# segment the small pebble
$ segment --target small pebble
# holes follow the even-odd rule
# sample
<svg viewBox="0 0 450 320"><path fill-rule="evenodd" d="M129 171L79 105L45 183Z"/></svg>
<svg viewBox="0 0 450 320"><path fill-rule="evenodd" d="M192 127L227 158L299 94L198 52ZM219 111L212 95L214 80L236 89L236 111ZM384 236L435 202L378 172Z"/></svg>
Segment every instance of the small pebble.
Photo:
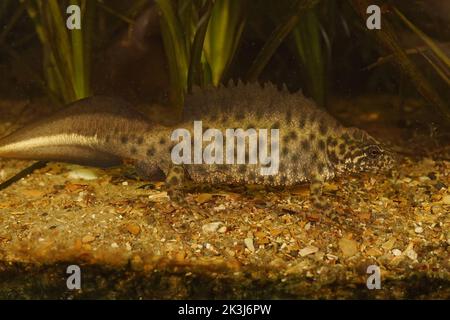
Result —
<svg viewBox="0 0 450 320"><path fill-rule="evenodd" d="M406 177L401 180L400 181L407 183L409 183L413 180L411 178L407 177Z"/></svg>
<svg viewBox="0 0 450 320"><path fill-rule="evenodd" d="M396 256L400 256L402 253L402 251L398 249L393 249L392 252L393 255Z"/></svg>
<svg viewBox="0 0 450 320"><path fill-rule="evenodd" d="M134 223L128 223L126 226L127 231L132 234L134 235L138 235L140 232L140 228L138 224Z"/></svg>
<svg viewBox="0 0 450 320"><path fill-rule="evenodd" d="M214 211L218 212L222 211L226 209L226 206L224 204L220 204L220 205L213 208Z"/></svg>
<svg viewBox="0 0 450 320"><path fill-rule="evenodd" d="M436 174L433 172L429 172L427 176L432 180L436 180Z"/></svg>
<svg viewBox="0 0 450 320"><path fill-rule="evenodd" d="M358 251L358 246L357 242L351 239L342 238L339 242L339 246L344 256L345 257L349 257L355 255Z"/></svg>
<svg viewBox="0 0 450 320"><path fill-rule="evenodd" d="M223 222L217 221L219 222L214 222L206 224L202 226L202 231L206 233L213 233L217 231L223 224Z"/></svg>
<svg viewBox="0 0 450 320"><path fill-rule="evenodd" d="M413 245L414 244L410 243L404 253L406 256L412 260L417 260L418 255L417 254L413 249Z"/></svg>
<svg viewBox="0 0 450 320"><path fill-rule="evenodd" d="M330 260L338 260L339 257L335 255L331 254L326 254L327 259Z"/></svg>
<svg viewBox="0 0 450 320"><path fill-rule="evenodd" d="M390 239L384 243L383 242L382 248L387 251L388 251L393 248L394 245L396 240L395 238L392 238Z"/></svg>
<svg viewBox="0 0 450 320"><path fill-rule="evenodd" d="M442 200L441 200L443 204L450 205L450 194L447 194L443 196Z"/></svg>
<svg viewBox="0 0 450 320"><path fill-rule="evenodd" d="M76 200L78 202L86 201L85 200L86 195L87 197L87 192L85 191L81 191L81 193L80 191Z"/></svg>
<svg viewBox="0 0 450 320"><path fill-rule="evenodd" d="M434 186L437 190L446 189L447 187L444 183L440 182L437 182Z"/></svg>
<svg viewBox="0 0 450 320"><path fill-rule="evenodd" d="M169 198L167 194L167 192L161 192L159 193L153 194L148 196L148 199L151 201L158 202L162 202L168 200Z"/></svg>
<svg viewBox="0 0 450 320"><path fill-rule="evenodd" d="M244 241L245 246L252 252L255 252L255 248L253 243L253 239L251 238L245 238Z"/></svg>
<svg viewBox="0 0 450 320"><path fill-rule="evenodd" d="M300 256L304 257L305 256L315 253L319 251L319 248L316 247L311 245L312 246L308 246L300 250L299 251Z"/></svg>
<svg viewBox="0 0 450 320"><path fill-rule="evenodd" d="M71 179L94 180L98 178L98 177L96 173L93 170L85 168L80 168L71 171L68 173L68 177Z"/></svg>
<svg viewBox="0 0 450 320"><path fill-rule="evenodd" d="M377 257L382 255L382 253L379 249L375 248L372 248L368 249L366 253L368 254L366 255Z"/></svg>
<svg viewBox="0 0 450 320"><path fill-rule="evenodd" d="M201 193L203 194L199 194L195 199L198 204L202 204L207 202L211 200L213 197L213 195L211 194L205 193Z"/></svg>
<svg viewBox="0 0 450 320"><path fill-rule="evenodd" d="M95 237L91 235L87 235L82 238L82 243L89 243L94 241L95 239Z"/></svg>
<svg viewBox="0 0 450 320"><path fill-rule="evenodd" d="M23 190L22 193L23 195L31 197L42 197L44 194L45 193L41 190L37 190L34 189L30 190Z"/></svg>
<svg viewBox="0 0 450 320"><path fill-rule="evenodd" d="M417 227L416 227L414 231L419 234L423 232L423 228L419 226Z"/></svg>

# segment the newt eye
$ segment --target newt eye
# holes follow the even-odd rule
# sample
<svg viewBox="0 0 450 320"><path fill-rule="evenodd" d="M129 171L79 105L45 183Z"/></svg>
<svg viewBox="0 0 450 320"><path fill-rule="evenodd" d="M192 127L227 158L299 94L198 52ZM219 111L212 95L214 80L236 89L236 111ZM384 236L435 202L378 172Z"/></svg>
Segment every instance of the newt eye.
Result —
<svg viewBox="0 0 450 320"><path fill-rule="evenodd" d="M381 151L379 147L377 146L370 146L367 151L368 156L372 158L376 158L381 155Z"/></svg>

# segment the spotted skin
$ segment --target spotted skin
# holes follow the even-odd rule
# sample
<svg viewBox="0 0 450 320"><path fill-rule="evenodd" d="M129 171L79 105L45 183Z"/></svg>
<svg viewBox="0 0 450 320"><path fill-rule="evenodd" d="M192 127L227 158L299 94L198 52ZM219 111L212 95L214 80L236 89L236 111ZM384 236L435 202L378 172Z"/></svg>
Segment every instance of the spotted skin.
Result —
<svg viewBox="0 0 450 320"><path fill-rule="evenodd" d="M165 188L166 188L168 196L174 201L181 204L185 203L185 201L183 189L187 175L186 175L184 167L181 165L172 165L169 169L166 176Z"/></svg>
<svg viewBox="0 0 450 320"><path fill-rule="evenodd" d="M93 97L78 101L55 117L0 140L0 157L53 160L98 165L99 159L107 164L114 165L121 159L136 166L137 171L148 177L161 172L165 175L168 194L173 200L182 201L183 187L188 178L197 183L210 184L260 184L274 186L291 186L310 181L311 200L319 209L327 206L322 195L323 182L345 174L364 171L377 171L391 168L394 163L393 155L376 140L364 131L354 128L345 128L327 113L299 93L290 94L286 89L280 90L270 83L265 85L238 83L219 88L194 89L193 94L186 97L186 104L182 122L170 127L152 122L123 102L103 97ZM224 132L227 128L260 129L279 128L280 138L280 166L277 175L261 176L259 164L234 165L224 164L198 164L172 165L171 150L177 142L170 139L174 129L183 128L188 129L193 137L193 123L196 119L203 121L203 130L214 128ZM52 145L37 145L43 141L29 138L45 135L49 136L62 132L71 134L63 137L57 143L70 145L64 148ZM25 140L27 144L13 144ZM210 143L204 142L203 147Z"/></svg>
<svg viewBox="0 0 450 320"><path fill-rule="evenodd" d="M322 194L323 183L340 175L362 171L376 171L391 168L394 162L392 154L377 141L365 132L355 128L345 128L327 113L299 93L293 94L279 90L269 83L263 87L257 84L249 84L245 85L241 83L236 86L231 85L226 88L197 90L193 95L186 98L186 108L183 122L166 130L159 130L158 135L154 137L152 147L159 156L168 152L164 149L170 138L171 131L177 128L189 129L193 138L193 121L202 119L204 132L209 128L216 128L223 132L228 128L241 128L248 129L275 128L280 130L280 165L278 174L271 176L261 176L260 165L194 164L183 165L185 170L177 172L177 179L175 179L170 165L165 165L167 177L166 185L173 198L181 198L175 189L183 189L184 182L190 179L197 183L208 184L260 184L272 186L291 186L310 181L311 202L318 208L325 209L328 205ZM157 161L164 163L169 160L160 157ZM210 143L204 142L203 147ZM186 176L181 179L180 174Z"/></svg>

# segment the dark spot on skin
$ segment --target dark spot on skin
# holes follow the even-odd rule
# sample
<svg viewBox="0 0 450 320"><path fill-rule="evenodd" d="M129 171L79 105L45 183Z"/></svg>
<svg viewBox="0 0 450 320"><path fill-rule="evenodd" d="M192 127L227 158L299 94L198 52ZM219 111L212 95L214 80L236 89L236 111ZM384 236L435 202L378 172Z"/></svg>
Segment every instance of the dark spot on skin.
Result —
<svg viewBox="0 0 450 320"><path fill-rule="evenodd" d="M292 130L289 134L289 136L292 140L296 140L297 139L297 135L296 131Z"/></svg>
<svg viewBox="0 0 450 320"><path fill-rule="evenodd" d="M331 147L335 147L337 144L337 143L336 139L335 139L330 136L328 136L327 139L327 145Z"/></svg>
<svg viewBox="0 0 450 320"><path fill-rule="evenodd" d="M139 137L137 140L137 144L141 145L142 144L144 140L143 137Z"/></svg>
<svg viewBox="0 0 450 320"><path fill-rule="evenodd" d="M317 166L317 171L318 169L319 174L323 174L325 168L325 164L321 162L319 162Z"/></svg>
<svg viewBox="0 0 450 320"><path fill-rule="evenodd" d="M122 144L126 144L128 141L128 137L126 135L122 135L124 136L121 136L121 140Z"/></svg>
<svg viewBox="0 0 450 320"><path fill-rule="evenodd" d="M279 129L280 128L280 124L278 121L274 123L273 124L271 127L271 129Z"/></svg>
<svg viewBox="0 0 450 320"><path fill-rule="evenodd" d="M135 155L137 152L136 146L135 148L133 145L133 148L132 146L130 150L131 154Z"/></svg>
<svg viewBox="0 0 450 320"><path fill-rule="evenodd" d="M310 148L310 144L308 140L304 140L301 142L301 146L304 151L308 151Z"/></svg>
<svg viewBox="0 0 450 320"><path fill-rule="evenodd" d="M329 158L331 162L336 163L338 163L338 159L335 152L334 151L330 151L328 155Z"/></svg>
<svg viewBox="0 0 450 320"><path fill-rule="evenodd" d="M325 141L323 140L319 140L318 146L321 151L324 151L325 149Z"/></svg>
<svg viewBox="0 0 450 320"><path fill-rule="evenodd" d="M174 170L172 171L178 174L180 174L182 172L182 168L178 166L174 166L172 170Z"/></svg>
<svg viewBox="0 0 450 320"><path fill-rule="evenodd" d="M169 181L169 184L173 185L177 184L179 180L177 176L172 176Z"/></svg>
<svg viewBox="0 0 450 320"><path fill-rule="evenodd" d="M149 148L146 153L148 156L154 156L155 154L155 149L153 146Z"/></svg>
<svg viewBox="0 0 450 320"><path fill-rule="evenodd" d="M166 143L166 139L163 137L161 137L159 141L159 144L162 145Z"/></svg>
<svg viewBox="0 0 450 320"><path fill-rule="evenodd" d="M342 139L347 142L351 139L350 138L348 134L346 133L345 132L342 136Z"/></svg>

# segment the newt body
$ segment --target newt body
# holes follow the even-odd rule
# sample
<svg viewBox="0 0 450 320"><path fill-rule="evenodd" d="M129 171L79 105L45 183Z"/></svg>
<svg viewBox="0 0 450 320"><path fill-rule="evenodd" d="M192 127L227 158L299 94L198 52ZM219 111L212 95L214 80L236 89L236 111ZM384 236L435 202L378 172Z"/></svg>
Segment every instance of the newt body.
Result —
<svg viewBox="0 0 450 320"><path fill-rule="evenodd" d="M378 141L362 130L343 126L325 111L299 93L292 94L285 90L279 90L273 85L241 84L215 89L198 89L186 97L186 105L182 122L173 127L167 127L153 122L124 102L116 99L105 97L91 97L75 102L57 114L36 122L0 140L0 157L58 161L105 167L117 165L125 161L133 163L142 176L151 176L160 170L165 173L169 195L176 199L187 176L195 182L212 184L221 183L231 184L240 183L288 186L310 181L313 200L319 207L324 204L320 197L322 182L347 173L384 170L393 167L394 157ZM254 128L279 129L279 173L272 175L260 175L261 164L188 164L174 165L171 156L171 150L179 142L170 140L173 131L178 128L187 128L193 134L193 121L202 120L204 130L213 128L224 131L229 128Z"/></svg>

